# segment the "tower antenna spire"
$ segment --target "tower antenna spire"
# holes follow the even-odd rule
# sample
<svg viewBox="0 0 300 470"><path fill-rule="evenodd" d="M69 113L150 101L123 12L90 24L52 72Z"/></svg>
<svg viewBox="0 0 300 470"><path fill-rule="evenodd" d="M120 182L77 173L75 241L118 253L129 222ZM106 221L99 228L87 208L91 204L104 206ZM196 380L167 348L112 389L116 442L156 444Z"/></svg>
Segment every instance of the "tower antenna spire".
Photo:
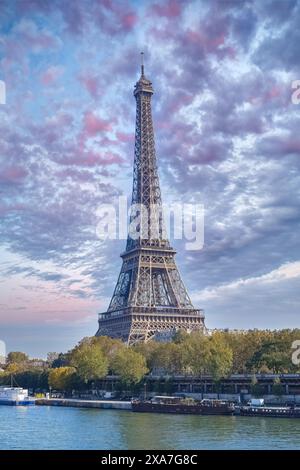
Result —
<svg viewBox="0 0 300 470"><path fill-rule="evenodd" d="M144 75L144 52L141 52L141 73L143 77Z"/></svg>

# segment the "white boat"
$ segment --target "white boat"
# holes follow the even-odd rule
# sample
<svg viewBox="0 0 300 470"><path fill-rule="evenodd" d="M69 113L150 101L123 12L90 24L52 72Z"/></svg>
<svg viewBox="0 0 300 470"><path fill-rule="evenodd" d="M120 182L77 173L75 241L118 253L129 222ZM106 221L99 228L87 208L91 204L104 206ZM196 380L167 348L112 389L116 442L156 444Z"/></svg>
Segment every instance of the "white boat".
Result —
<svg viewBox="0 0 300 470"><path fill-rule="evenodd" d="M0 390L0 405L8 405L23 406L34 405L35 403L35 399L31 397L29 397L27 388L26 390L20 387L2 387L1 385Z"/></svg>

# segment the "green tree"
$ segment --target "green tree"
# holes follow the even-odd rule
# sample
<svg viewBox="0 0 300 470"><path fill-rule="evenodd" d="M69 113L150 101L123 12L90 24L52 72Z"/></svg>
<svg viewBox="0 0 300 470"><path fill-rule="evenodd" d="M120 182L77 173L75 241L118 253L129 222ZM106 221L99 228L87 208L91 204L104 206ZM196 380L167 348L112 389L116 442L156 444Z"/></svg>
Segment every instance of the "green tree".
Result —
<svg viewBox="0 0 300 470"><path fill-rule="evenodd" d="M133 385L141 381L141 380L148 371L145 358L139 353L130 348L124 347L120 349L114 354L111 365L112 369L115 374L119 375L122 382L127 385Z"/></svg>
<svg viewBox="0 0 300 470"><path fill-rule="evenodd" d="M27 388L33 389L33 391L40 390L46 390L48 387L48 370L41 368L36 367L23 371L21 371L15 375L14 374L15 383L22 387Z"/></svg>
<svg viewBox="0 0 300 470"><path fill-rule="evenodd" d="M124 347L124 343L121 340L108 337L109 336L98 336L100 337L95 337L87 338L86 341L101 348L101 349L106 357L109 358L118 350Z"/></svg>
<svg viewBox="0 0 300 470"><path fill-rule="evenodd" d="M186 367L195 375L200 376L208 372L210 357L210 343L208 337L199 332L195 332L185 338L182 347L186 352L187 361L186 362Z"/></svg>
<svg viewBox="0 0 300 470"><path fill-rule="evenodd" d="M178 343L184 343L189 337L189 333L184 330L179 329L174 335L173 338L173 342Z"/></svg>
<svg viewBox="0 0 300 470"><path fill-rule="evenodd" d="M154 340L150 340L152 341L146 342L148 343L140 342L133 346L133 349L137 352L141 353L145 358L146 360L147 368L151 371L156 367L159 360L161 348L161 343L158 342Z"/></svg>
<svg viewBox="0 0 300 470"><path fill-rule="evenodd" d="M67 366L71 365L70 364L70 353L59 353L57 358L52 361L51 366L53 368L57 368Z"/></svg>
<svg viewBox="0 0 300 470"><path fill-rule="evenodd" d="M246 373L254 369L255 369L255 364L251 363L253 356L260 347L268 334L268 332L261 330L249 330L247 331L240 331L242 332L232 331L218 332L218 334L222 336L227 345L232 349L233 356L232 361L232 373Z"/></svg>
<svg viewBox="0 0 300 470"><path fill-rule="evenodd" d="M183 343L178 343L168 342L166 343L159 343L158 347L154 350L152 355L153 365L156 368L162 369L167 374L173 374L182 372L186 366L187 356L187 352L185 347Z"/></svg>
<svg viewBox="0 0 300 470"><path fill-rule="evenodd" d="M209 354L208 371L212 376L217 383L222 377L226 377L231 371L232 367L233 354L231 349L226 343L221 334L215 333L210 339L209 350Z"/></svg>
<svg viewBox="0 0 300 470"><path fill-rule="evenodd" d="M18 364L22 364L22 365L27 363L29 359L28 355L23 352L15 351L14 352L10 352L7 356L6 361L7 364L13 364L11 363Z"/></svg>
<svg viewBox="0 0 300 470"><path fill-rule="evenodd" d="M18 373L23 371L26 369L26 365L23 363L10 363L6 366L5 370L5 374L8 376L13 376Z"/></svg>
<svg viewBox="0 0 300 470"><path fill-rule="evenodd" d="M291 367L291 355L290 351L291 343L289 342L283 341L278 338L272 338L271 341L267 341L263 343L259 349L255 352L251 360L252 367L253 365L256 371L260 371L265 368L274 373L283 373L288 372Z"/></svg>
<svg viewBox="0 0 300 470"><path fill-rule="evenodd" d="M105 376L108 372L108 360L105 356L100 346L94 340L86 339L83 341L71 351L70 356L70 362L71 366L75 367L78 375L85 383L92 380L96 380Z"/></svg>
<svg viewBox="0 0 300 470"><path fill-rule="evenodd" d="M75 368L71 367L62 367L49 370L48 381L49 386L56 390L66 391L72 388L73 382L76 375L76 371Z"/></svg>

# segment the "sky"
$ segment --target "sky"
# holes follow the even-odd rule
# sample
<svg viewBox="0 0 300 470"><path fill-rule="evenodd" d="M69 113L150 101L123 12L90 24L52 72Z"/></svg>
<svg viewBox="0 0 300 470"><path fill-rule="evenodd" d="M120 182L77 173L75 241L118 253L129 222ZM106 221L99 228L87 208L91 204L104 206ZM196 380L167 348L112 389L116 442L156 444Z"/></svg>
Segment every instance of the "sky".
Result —
<svg viewBox="0 0 300 470"><path fill-rule="evenodd" d="M299 328L300 298L300 161L299 106L292 101L292 81L300 79L300 0L161 1L63 0L0 0L0 78L6 85L6 104L0 104L0 340L5 342L7 350L22 350L36 357L44 357L50 351L67 351L83 337L95 335L97 328L97 314L107 308L121 265L120 253L125 249L125 240L100 240L97 236L97 210L101 204L115 202L119 195L131 197L134 147L135 105L132 88L139 77L140 51L144 51L146 76L152 81L155 92L152 101L158 165L164 202L195 202L205 204L205 237L203 250L187 251L183 241L170 239L177 252L176 261L195 306L205 309L207 328Z"/></svg>

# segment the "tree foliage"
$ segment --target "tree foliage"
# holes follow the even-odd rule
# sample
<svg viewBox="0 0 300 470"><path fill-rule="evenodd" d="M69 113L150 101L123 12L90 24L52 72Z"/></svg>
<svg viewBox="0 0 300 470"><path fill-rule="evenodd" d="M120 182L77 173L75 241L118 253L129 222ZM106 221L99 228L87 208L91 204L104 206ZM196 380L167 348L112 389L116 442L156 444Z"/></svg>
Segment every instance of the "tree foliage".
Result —
<svg viewBox="0 0 300 470"><path fill-rule="evenodd" d="M117 350L115 354L113 355L111 363L111 367L114 373L120 376L122 382L127 385L132 385L137 383L141 381L141 380L148 371L145 358L141 353L137 352L132 349L124 347Z"/></svg>
<svg viewBox="0 0 300 470"><path fill-rule="evenodd" d="M11 352L9 352L8 356L7 354L6 362L8 365L13 363L16 364L21 364L23 365L27 363L29 359L28 355L23 352L15 351Z"/></svg>
<svg viewBox="0 0 300 470"><path fill-rule="evenodd" d="M70 367L66 366L66 367L55 368L50 370L48 378L49 387L53 388L53 389L62 391L66 391L71 389L75 378L76 373L75 375L76 370L72 367Z"/></svg>
<svg viewBox="0 0 300 470"><path fill-rule="evenodd" d="M105 355L102 349L100 344L92 338L92 339L87 338L80 342L78 346L73 349L70 354L70 364L75 368L78 375L83 381L87 383L89 381L96 380L105 376L108 372L108 359Z"/></svg>
<svg viewBox="0 0 300 470"><path fill-rule="evenodd" d="M222 335L216 333L210 338L209 351L208 370L210 374L214 379L216 381L220 380L221 378L229 375L231 371L232 367L233 354L232 350L226 343Z"/></svg>
<svg viewBox="0 0 300 470"><path fill-rule="evenodd" d="M209 335L204 335L199 332L188 333L179 331L174 336L173 341L165 343L154 340L128 347L118 340L103 336L99 337L84 338L80 343L67 353L50 353L44 367L31 362L26 354L19 351L12 352L8 354L5 371L0 374L0 384L9 384L12 375L19 385L27 388L42 389L47 387L47 379L49 370L52 378L57 376L51 371L58 369L57 375L61 387L71 383L78 389L86 388L109 373L119 374L122 382L131 386L140 382L147 372L163 378L164 384L167 377L171 384L173 375L184 374L199 376L207 374L213 377L216 383L222 378L232 373L249 373L254 375L261 373L300 373L300 366L292 363L292 343L300 337L300 329L286 330L216 331ZM258 396L263 392L260 386L254 380L251 386L252 393ZM272 391L276 394L281 393L282 387L280 383L274 383Z"/></svg>

